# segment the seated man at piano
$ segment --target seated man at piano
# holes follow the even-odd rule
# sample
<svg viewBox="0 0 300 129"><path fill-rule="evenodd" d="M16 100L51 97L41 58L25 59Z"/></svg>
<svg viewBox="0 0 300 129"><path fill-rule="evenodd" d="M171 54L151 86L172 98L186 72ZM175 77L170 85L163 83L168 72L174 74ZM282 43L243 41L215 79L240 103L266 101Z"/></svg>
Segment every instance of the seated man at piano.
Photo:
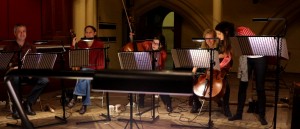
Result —
<svg viewBox="0 0 300 129"><path fill-rule="evenodd" d="M9 65L9 69L16 69L21 68L21 64L17 63L19 62L23 62L23 61L28 53L36 53L36 47L28 42L26 40L27 33L27 29L25 25L23 24L16 24L14 27L14 33L16 40L10 44L4 47L3 51L8 52L14 52L14 54ZM30 84L34 84L34 86L24 102L23 101L23 106L27 115L36 115L35 111L32 109L32 105L36 102L38 98L44 89L48 84L50 79L46 78L26 77L12 77L10 79L17 95L20 97L21 95L20 91L19 91L21 86L21 82L25 82ZM12 118L15 119L20 119L20 117L16 109L16 107L13 103L12 108ZM19 98L20 100L23 98Z"/></svg>
<svg viewBox="0 0 300 129"><path fill-rule="evenodd" d="M89 71L91 70L104 69L105 67L103 47L104 49L104 43L101 41L95 39L97 33L96 32L96 28L93 26L88 25L84 29L84 33L85 37L83 38L90 39L87 41L81 40L77 42L76 43L77 39L78 38L74 37L72 42L71 49L86 49L86 48L90 49L89 60L89 66L83 67L80 69L83 71ZM91 84L91 80L83 79L78 79L74 89L73 96L73 97L70 101L67 106L70 108L74 107L76 103L77 99L78 96L82 96L82 105L80 109L77 111L81 114L84 114L87 110L87 106L91 104L90 95Z"/></svg>
<svg viewBox="0 0 300 129"><path fill-rule="evenodd" d="M222 71L218 71L214 70L213 74L215 74L220 75L221 81L217 83L222 85L221 86L223 87L214 87L213 90L215 90L220 91L218 95L212 96L213 100L215 100L218 104L219 105L223 107L223 112L226 117L230 117L232 116L231 112L229 108L229 99L230 89L226 75L231 67L232 65L231 54L231 50L230 43L227 41L226 43L226 37L230 37L228 36L230 32L225 32L230 30L228 30L223 27L219 26L223 24L223 22L221 22L222 24L218 24L216 27L216 31L212 29L206 29L203 33L203 37L207 39L202 43L201 48L216 48L219 53L218 58L219 56L220 62L220 70ZM192 108L190 112L193 113L197 113L202 104L201 103L197 95L201 94L203 93L196 93L192 96L193 101L193 105ZM195 88L200 88L200 86L202 86L199 82L202 77L206 76L206 80L209 79L209 73L207 70L204 75L200 75L200 76L197 81L198 81L194 86L194 92L195 92ZM191 72L196 73L197 69L195 66ZM205 99L207 95L201 95L199 96ZM217 42L215 38L219 38L221 42ZM234 32L234 26L232 23L232 29ZM214 83L216 80L216 78L214 78Z"/></svg>
<svg viewBox="0 0 300 129"><path fill-rule="evenodd" d="M155 36L152 42L147 42L149 44L144 43L143 45L145 46L145 51L160 51L154 53L155 63L155 70L163 70L165 66L165 62L167 57L167 54L165 48L165 44L163 35L160 35L156 37ZM163 102L166 107L166 109L168 112L172 112L173 110L172 106L171 97L168 95L160 95L161 98ZM139 101L139 107L142 108L144 107L144 100L145 94L139 94L139 98L138 103Z"/></svg>

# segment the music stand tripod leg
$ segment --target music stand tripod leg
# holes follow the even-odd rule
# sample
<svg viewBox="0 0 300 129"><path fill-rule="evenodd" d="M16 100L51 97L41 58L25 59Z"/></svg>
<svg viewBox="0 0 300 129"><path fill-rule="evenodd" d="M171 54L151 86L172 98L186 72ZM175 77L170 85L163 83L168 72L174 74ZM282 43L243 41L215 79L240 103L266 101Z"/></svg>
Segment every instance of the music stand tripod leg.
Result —
<svg viewBox="0 0 300 129"><path fill-rule="evenodd" d="M152 113L152 121L149 121L152 123L156 121L159 117L160 116L155 116L155 108L159 106L156 106L155 103L155 96L153 93L152 98L152 110L153 108Z"/></svg>
<svg viewBox="0 0 300 129"><path fill-rule="evenodd" d="M158 106L159 108L159 105L155 105L155 96L153 93L152 98L152 103L151 101L152 105L151 108L147 109L142 112L137 113L136 115L140 116L145 113L149 111L152 111L152 117L151 115L152 119L153 120L149 121L137 120L137 122L143 122L154 123L159 117L160 116L155 116L155 110Z"/></svg>
<svg viewBox="0 0 300 129"><path fill-rule="evenodd" d="M66 112L65 106L66 104L66 99L65 92L66 94L64 84L64 80L61 80L61 85L62 89L61 96L61 103L63 111L63 116L62 117L56 116L54 117L57 119L61 120L61 122L57 123L50 124L49 126L52 125L60 124L64 124L67 123ZM40 127L42 127L41 125Z"/></svg>
<svg viewBox="0 0 300 129"><path fill-rule="evenodd" d="M209 92L209 117L208 126L204 126L202 127L198 126L182 125L175 124L171 124L172 127L177 126L183 127L198 128L212 128L213 126L213 121L211 119L211 113L212 93L211 95L212 91L212 88L213 84L212 86L213 78L213 68L215 64L216 66L216 62L214 60L214 49L208 49L209 51L209 66L210 76L209 79L210 77L209 85L210 85L209 89L210 87ZM201 54L204 52L200 52L204 50L199 50L199 54ZM195 67L194 65L193 67Z"/></svg>
<svg viewBox="0 0 300 129"><path fill-rule="evenodd" d="M63 111L63 115L62 118L57 116L54 117L57 119L63 120L62 121L63 123L67 123L66 113L65 109L66 101L66 95L65 97L66 93L66 89L64 85L64 81L62 78L60 81L61 85L60 83L62 89L61 96L61 102ZM64 52L63 50L60 54L61 61L60 63L60 67L63 71L65 63L64 58Z"/></svg>
<svg viewBox="0 0 300 129"><path fill-rule="evenodd" d="M133 100L132 93L129 93L129 96L130 100L129 98L130 104L130 119L129 120L127 119L118 119L118 121L127 121L127 123L124 128L127 128L128 124L130 124L130 129L134 128L133 127L133 123L134 121L136 125L138 129L139 129L139 127L136 121L135 120L134 118L133 120Z"/></svg>
<svg viewBox="0 0 300 129"><path fill-rule="evenodd" d="M64 82L61 78L61 86L62 90L61 95L61 103L63 111L63 116L61 117L55 116L55 118L60 119L63 121L66 121L65 110L66 98L65 94L66 92L65 91Z"/></svg>

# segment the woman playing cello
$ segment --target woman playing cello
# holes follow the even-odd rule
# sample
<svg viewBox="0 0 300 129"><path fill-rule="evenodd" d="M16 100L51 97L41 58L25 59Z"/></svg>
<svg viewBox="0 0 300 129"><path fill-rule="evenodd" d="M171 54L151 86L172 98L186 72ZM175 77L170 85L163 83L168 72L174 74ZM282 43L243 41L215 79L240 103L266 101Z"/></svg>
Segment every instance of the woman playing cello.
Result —
<svg viewBox="0 0 300 129"><path fill-rule="evenodd" d="M214 100L218 100L218 104L223 106L223 112L226 117L230 117L232 116L231 112L229 108L229 101L230 89L226 76L227 72L228 72L232 65L231 55L231 46L229 40L228 40L230 36L234 34L234 26L232 23L226 22L220 22L216 27L216 31L212 30L213 29L208 29L204 31L203 36L205 38L214 38L218 37L220 39L219 43L214 40L206 40L203 44L202 42L201 48L219 48L219 53L220 65L221 71L219 71L220 78L222 78L221 82L223 87L221 93L222 99L224 100L218 99ZM191 113L197 113L201 105L200 100L199 102L198 97L195 93L192 98L193 100L193 104L192 108ZM193 68L192 72L196 72L197 68ZM204 75L202 76L206 76L208 75Z"/></svg>

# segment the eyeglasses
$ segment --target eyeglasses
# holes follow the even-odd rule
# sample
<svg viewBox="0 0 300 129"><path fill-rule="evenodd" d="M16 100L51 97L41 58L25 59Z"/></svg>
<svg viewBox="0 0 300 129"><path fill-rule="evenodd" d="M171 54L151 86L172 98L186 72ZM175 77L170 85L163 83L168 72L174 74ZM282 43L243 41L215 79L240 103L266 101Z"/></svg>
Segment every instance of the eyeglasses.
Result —
<svg viewBox="0 0 300 129"><path fill-rule="evenodd" d="M159 45L159 41L158 43L154 42L152 42L152 45Z"/></svg>

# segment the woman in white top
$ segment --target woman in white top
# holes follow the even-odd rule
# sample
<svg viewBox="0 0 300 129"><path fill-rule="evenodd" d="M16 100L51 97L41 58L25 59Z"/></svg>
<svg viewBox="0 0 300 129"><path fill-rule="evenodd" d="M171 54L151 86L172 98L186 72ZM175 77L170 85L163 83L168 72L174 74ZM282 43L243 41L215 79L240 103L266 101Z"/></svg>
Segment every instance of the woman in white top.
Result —
<svg viewBox="0 0 300 129"><path fill-rule="evenodd" d="M256 85L256 89L258 100L257 98L258 103L258 107L259 121L260 121L262 125L267 125L268 123L265 118L265 114L266 98L264 85L265 83L266 65L267 67L266 57L260 56L251 56L245 57L247 56L242 56L240 59L240 64L244 63L245 64L247 63L247 65L239 65L243 67L239 67L238 75L241 79L239 87L238 96L238 105L236 114L232 117L228 119L229 121L240 120L242 119L244 105L246 100L246 96L248 85L248 77L250 77L251 73L254 72L255 79ZM238 27L236 33L240 36L253 36L255 35L249 28L245 27Z"/></svg>

